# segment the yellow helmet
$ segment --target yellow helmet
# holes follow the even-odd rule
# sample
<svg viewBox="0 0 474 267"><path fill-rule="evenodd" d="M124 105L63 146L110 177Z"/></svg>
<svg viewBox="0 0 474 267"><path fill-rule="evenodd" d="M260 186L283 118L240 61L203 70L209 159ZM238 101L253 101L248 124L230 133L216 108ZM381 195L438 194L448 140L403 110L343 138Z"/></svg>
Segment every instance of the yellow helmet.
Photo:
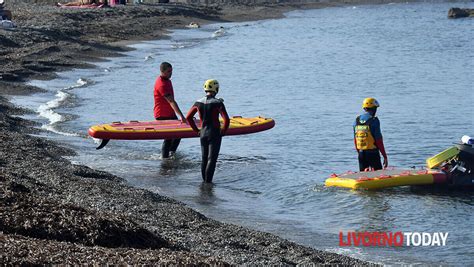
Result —
<svg viewBox="0 0 474 267"><path fill-rule="evenodd" d="M210 79L205 82L203 87L204 87L205 92L211 92L218 93L219 89L219 84L217 80L213 79Z"/></svg>
<svg viewBox="0 0 474 267"><path fill-rule="evenodd" d="M380 106L378 102L375 98L365 98L362 105L362 108L376 108Z"/></svg>

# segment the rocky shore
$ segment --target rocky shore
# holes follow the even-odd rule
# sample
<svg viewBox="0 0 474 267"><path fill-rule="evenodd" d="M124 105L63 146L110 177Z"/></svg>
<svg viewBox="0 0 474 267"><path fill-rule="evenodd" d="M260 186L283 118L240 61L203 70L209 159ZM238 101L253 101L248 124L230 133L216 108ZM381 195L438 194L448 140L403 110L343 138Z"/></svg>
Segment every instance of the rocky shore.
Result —
<svg viewBox="0 0 474 267"><path fill-rule="evenodd" d="M277 5L209 7L189 6L180 4L125 6L90 10L57 8L47 1L37 4L26 4L21 1L13 1L5 7L11 10L18 28L10 31L0 30L0 136L2 145L0 149L0 262L4 264L186 264L194 265L265 264L291 265L300 264L368 264L359 260L302 246L270 234L212 220L176 201L144 190L131 187L121 178L72 163L63 157L75 153L55 142L34 136L40 131L33 122L19 118L18 115L30 112L11 105L8 101L9 95L30 94L41 90L24 83L30 79L50 79L55 77L54 72L75 67L91 67L87 62L97 60L101 57L118 55L128 49L117 42L163 38L167 28L182 27L190 22L229 21L278 17L288 9L324 7L331 4Z"/></svg>

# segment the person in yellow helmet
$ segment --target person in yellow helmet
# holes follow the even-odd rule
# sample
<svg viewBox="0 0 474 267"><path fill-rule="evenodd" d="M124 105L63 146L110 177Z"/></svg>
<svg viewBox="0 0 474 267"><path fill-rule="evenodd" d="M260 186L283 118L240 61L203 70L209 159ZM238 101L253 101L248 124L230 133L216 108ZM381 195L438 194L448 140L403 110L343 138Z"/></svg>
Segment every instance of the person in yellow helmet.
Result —
<svg viewBox="0 0 474 267"><path fill-rule="evenodd" d="M203 181L207 183L212 183L218 156L221 144L222 136L224 136L230 125L230 120L226 110L222 99L214 98L219 91L219 85L218 81L214 79L209 79L204 84L204 88L206 96L196 101L189 111L186 117L187 120L192 129L200 135L200 139L202 155L201 172ZM201 122L201 129L198 128L194 120L194 115L198 112ZM219 114L223 118L224 126L221 130L221 125L219 119Z"/></svg>
<svg viewBox="0 0 474 267"><path fill-rule="evenodd" d="M381 153L384 159L383 164L383 168L388 167L388 158L384 147L383 138L381 132L379 119L375 115L378 107L380 106L378 102L375 98L365 98L361 107L364 109L365 113L357 117L353 125L354 133L354 141L355 147L358 153L359 169L361 171L365 171L370 169L377 170L382 169L382 166L380 158Z"/></svg>

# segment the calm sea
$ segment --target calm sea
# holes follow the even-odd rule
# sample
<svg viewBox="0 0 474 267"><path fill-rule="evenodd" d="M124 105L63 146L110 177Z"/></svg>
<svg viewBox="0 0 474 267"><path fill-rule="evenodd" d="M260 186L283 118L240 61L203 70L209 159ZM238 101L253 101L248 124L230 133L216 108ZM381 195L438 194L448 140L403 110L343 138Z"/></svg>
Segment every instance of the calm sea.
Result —
<svg viewBox="0 0 474 267"><path fill-rule="evenodd" d="M79 153L72 161L113 173L125 178L130 184L172 197L215 219L273 233L308 246L353 256L370 261L395 264L444 264L465 266L474 264L474 195L470 193L430 193L401 188L372 192L360 192L324 188L324 180L331 174L357 169L357 160L352 141L352 123L361 110L361 102L366 97L377 97L381 106L378 112L391 167L422 167L427 158L449 147L465 134L474 135L474 19L448 20L447 11L454 3L416 3L332 8L291 12L283 19L243 23L209 25L200 29L178 30L173 32L169 40L147 41L132 46L137 49L121 57L98 63L95 69L76 70L60 73L58 79L50 81L32 81L33 85L46 88L49 92L27 97L15 97L15 103L35 110L39 113L28 117L41 122L44 128L51 130L47 136L65 143ZM111 141L106 148L96 151L94 141L86 136L90 125L114 121L153 120L153 87L160 61L170 61L174 66L173 82L177 101L184 113L202 94L202 84L208 78L218 79L221 85L221 93L230 115L273 117L277 126L269 131L251 135L226 137L223 141L214 187L202 186L200 175L200 149L198 139L183 139L176 161L160 161L161 141ZM338 237L339 231L450 232L446 247L360 248L339 248ZM213 34L221 25L225 28L225 34ZM473 1L456 5L474 8Z"/></svg>

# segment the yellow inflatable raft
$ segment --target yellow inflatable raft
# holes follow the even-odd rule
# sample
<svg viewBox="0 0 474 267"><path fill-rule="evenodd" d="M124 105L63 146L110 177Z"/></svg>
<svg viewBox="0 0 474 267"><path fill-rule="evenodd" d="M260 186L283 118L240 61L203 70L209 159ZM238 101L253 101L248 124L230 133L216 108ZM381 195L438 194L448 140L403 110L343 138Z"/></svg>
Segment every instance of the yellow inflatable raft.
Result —
<svg viewBox="0 0 474 267"><path fill-rule="evenodd" d="M418 185L425 185L441 183L446 183L447 176L444 172L436 170L417 170L395 169L387 169L383 170L364 172L349 172L339 175L334 174L325 181L325 185L329 187L333 186L354 189L365 189L369 190L386 188L399 186Z"/></svg>
<svg viewBox="0 0 474 267"><path fill-rule="evenodd" d="M426 160L427 168L431 169L439 167L440 165L449 160L457 156L460 152L458 148L454 146L450 148L445 150L438 154Z"/></svg>

